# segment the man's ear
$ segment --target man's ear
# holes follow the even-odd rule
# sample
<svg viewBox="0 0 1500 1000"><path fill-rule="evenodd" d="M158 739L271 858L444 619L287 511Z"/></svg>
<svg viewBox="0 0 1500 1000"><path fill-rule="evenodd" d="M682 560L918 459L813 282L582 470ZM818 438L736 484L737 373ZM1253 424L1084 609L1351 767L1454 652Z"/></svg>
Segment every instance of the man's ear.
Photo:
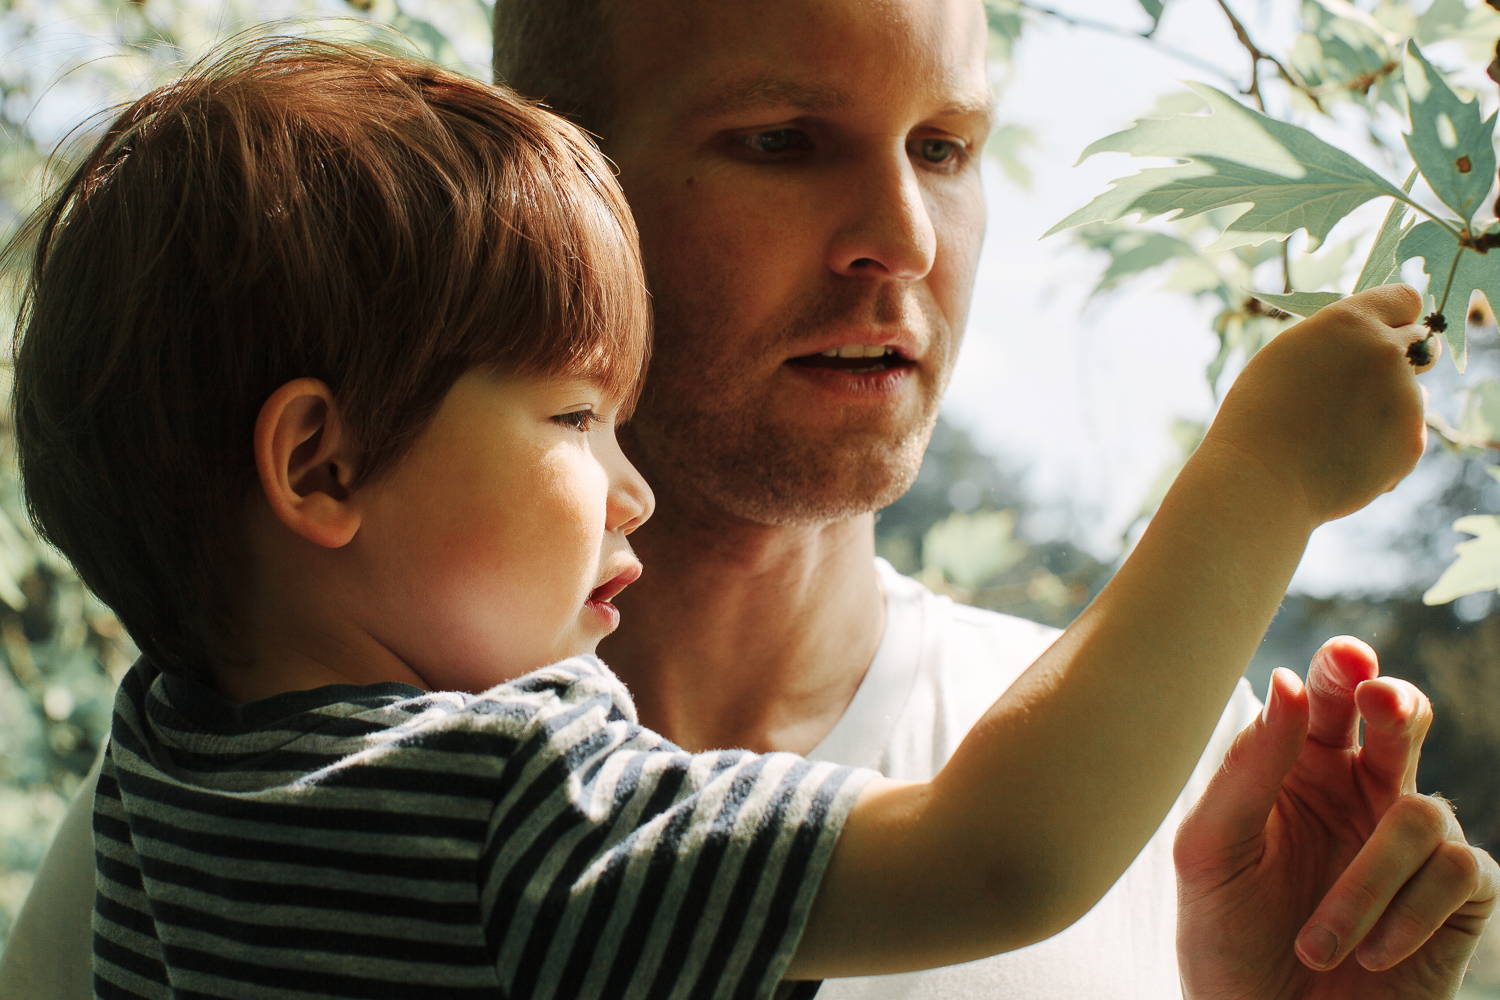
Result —
<svg viewBox="0 0 1500 1000"><path fill-rule="evenodd" d="M348 502L348 488L355 474L351 441L341 422L335 398L325 383L311 378L299 378L280 387L264 402L255 425L254 450L259 480L266 499L275 517L299 536L324 547L337 548L349 543L361 524L358 510Z"/></svg>

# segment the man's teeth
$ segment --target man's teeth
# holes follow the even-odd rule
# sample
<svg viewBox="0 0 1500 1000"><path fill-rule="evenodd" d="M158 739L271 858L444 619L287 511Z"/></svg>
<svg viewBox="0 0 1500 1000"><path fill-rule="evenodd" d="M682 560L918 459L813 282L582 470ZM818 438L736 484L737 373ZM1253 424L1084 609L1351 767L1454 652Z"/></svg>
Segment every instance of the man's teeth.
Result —
<svg viewBox="0 0 1500 1000"><path fill-rule="evenodd" d="M823 357L854 358L873 358L895 353L894 349L881 345L869 345L849 344L841 347L820 352Z"/></svg>

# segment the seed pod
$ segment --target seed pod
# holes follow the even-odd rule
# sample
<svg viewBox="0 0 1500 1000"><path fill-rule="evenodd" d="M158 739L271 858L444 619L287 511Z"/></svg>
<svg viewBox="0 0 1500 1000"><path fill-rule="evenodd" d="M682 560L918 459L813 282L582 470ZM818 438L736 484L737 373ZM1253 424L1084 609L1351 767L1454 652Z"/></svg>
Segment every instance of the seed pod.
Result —
<svg viewBox="0 0 1500 1000"><path fill-rule="evenodd" d="M1433 362L1432 334L1427 337L1410 344L1406 352L1406 356L1413 366L1421 368Z"/></svg>

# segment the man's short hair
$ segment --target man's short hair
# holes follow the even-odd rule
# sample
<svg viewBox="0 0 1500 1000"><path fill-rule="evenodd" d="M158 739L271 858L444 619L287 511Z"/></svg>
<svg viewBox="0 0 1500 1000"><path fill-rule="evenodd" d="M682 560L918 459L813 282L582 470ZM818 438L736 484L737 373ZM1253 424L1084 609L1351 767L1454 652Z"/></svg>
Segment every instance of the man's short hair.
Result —
<svg viewBox="0 0 1500 1000"><path fill-rule="evenodd" d="M495 0L493 18L493 68L495 81L542 102L597 135L607 135L611 111L611 48L608 42L608 21L613 0Z"/></svg>
<svg viewBox="0 0 1500 1000"><path fill-rule="evenodd" d="M420 62L322 42L270 39L238 47L138 101L115 120L55 198L29 224L34 246L15 350L14 418L25 493L32 518L162 670L198 674L233 635L231 588L247 501L259 486L251 441L259 410L276 387L303 376L327 382L360 454L353 489L369 483L401 458L459 376L479 366L506 373L575 376L595 380L629 412L648 354L650 318L633 221L606 161L575 127L515 95Z"/></svg>

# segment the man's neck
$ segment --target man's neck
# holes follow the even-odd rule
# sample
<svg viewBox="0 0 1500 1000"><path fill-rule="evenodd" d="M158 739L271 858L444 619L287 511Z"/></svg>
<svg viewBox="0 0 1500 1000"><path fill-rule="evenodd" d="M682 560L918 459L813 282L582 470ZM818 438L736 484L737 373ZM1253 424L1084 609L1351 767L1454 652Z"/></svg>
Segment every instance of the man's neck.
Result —
<svg viewBox="0 0 1500 1000"><path fill-rule="evenodd" d="M647 572L619 598L622 629L600 646L600 653L631 689L643 723L689 750L724 748L810 752L828 734L847 708L878 647L884 627L884 597L874 566L873 514L817 526L771 527L696 512L690 517L659 509L658 516L631 537Z"/></svg>

